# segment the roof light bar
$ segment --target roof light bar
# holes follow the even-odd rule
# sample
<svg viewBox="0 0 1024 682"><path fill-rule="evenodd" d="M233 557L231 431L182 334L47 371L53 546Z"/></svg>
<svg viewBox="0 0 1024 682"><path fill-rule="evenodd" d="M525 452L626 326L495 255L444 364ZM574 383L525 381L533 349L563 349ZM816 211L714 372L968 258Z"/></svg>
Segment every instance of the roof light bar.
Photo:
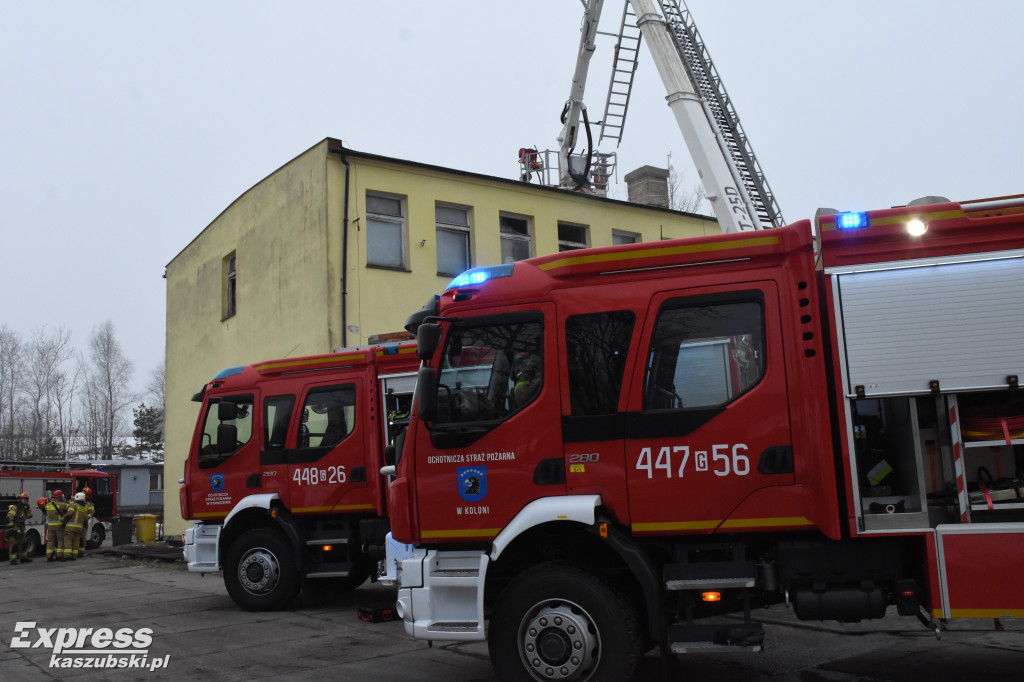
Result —
<svg viewBox="0 0 1024 682"><path fill-rule="evenodd" d="M502 264L504 265L491 266L471 269L464 272L453 279L447 286L445 290L455 289L472 286L478 286L489 280L511 276L513 270L514 264Z"/></svg>
<svg viewBox="0 0 1024 682"><path fill-rule="evenodd" d="M846 212L837 214L836 221L836 225L838 229L860 229L868 226L869 222L867 212Z"/></svg>

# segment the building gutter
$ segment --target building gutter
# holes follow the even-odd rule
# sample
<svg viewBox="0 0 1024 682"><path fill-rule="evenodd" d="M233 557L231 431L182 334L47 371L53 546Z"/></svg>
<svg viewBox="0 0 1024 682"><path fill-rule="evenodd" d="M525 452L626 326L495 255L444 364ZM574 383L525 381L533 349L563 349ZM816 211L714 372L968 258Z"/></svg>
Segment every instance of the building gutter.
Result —
<svg viewBox="0 0 1024 682"><path fill-rule="evenodd" d="M349 227L350 177L350 165L343 150L332 150L339 154L342 162L345 167L345 180L343 210L343 236L342 259L341 292L341 321L342 325L341 348L348 348L347 337L347 264L349 244L348 232Z"/></svg>

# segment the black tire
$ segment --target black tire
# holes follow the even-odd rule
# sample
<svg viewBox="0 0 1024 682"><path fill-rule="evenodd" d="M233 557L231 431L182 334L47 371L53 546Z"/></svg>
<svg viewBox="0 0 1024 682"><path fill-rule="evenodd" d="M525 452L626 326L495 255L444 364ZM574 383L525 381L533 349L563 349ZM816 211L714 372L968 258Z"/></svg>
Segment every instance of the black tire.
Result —
<svg viewBox="0 0 1024 682"><path fill-rule="evenodd" d="M26 533L22 550L22 555L30 558L42 554L42 544L40 536L35 530L29 530Z"/></svg>
<svg viewBox="0 0 1024 682"><path fill-rule="evenodd" d="M96 549L100 547L105 539L105 531L104 526L100 523L95 523L86 542L86 549Z"/></svg>
<svg viewBox="0 0 1024 682"><path fill-rule="evenodd" d="M526 571L512 581L499 596L491 614L488 643L491 660L498 677L502 682L563 681L580 681L620 682L630 679L642 653L641 632L637 610L618 590L595 575L569 564L546 564Z"/></svg>
<svg viewBox="0 0 1024 682"><path fill-rule="evenodd" d="M223 567L224 582L230 596L242 608L251 611L278 610L288 605L298 594L301 584L292 547L281 533L271 529L258 528L246 531L233 542L228 549Z"/></svg>

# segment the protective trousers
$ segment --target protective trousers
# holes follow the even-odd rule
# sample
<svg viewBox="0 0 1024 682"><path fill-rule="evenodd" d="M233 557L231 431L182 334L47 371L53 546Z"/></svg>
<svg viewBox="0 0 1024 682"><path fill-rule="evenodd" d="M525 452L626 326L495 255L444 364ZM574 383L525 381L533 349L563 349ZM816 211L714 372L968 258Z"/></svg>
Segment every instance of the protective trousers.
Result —
<svg viewBox="0 0 1024 682"><path fill-rule="evenodd" d="M69 522L66 526L64 533L63 546L63 556L65 560L72 560L76 559L78 543L84 529L81 524Z"/></svg>
<svg viewBox="0 0 1024 682"><path fill-rule="evenodd" d="M19 557L24 563L28 558L25 552L25 538L24 531L14 528L7 530L8 547L10 563L13 565L18 563Z"/></svg>
<svg viewBox="0 0 1024 682"><path fill-rule="evenodd" d="M48 524L47 528L46 545L46 555L48 562L57 559L63 559L63 539L64 531L63 526L59 521L55 524Z"/></svg>

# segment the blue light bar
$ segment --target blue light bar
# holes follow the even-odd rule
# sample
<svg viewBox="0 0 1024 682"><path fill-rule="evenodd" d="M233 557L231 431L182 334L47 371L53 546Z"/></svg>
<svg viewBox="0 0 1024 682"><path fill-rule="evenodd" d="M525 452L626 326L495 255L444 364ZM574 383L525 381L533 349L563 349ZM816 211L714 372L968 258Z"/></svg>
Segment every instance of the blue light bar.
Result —
<svg viewBox="0 0 1024 682"><path fill-rule="evenodd" d="M244 366L239 366L225 369L221 371L213 377L212 381L224 379L228 377L237 375L242 373L244 369Z"/></svg>
<svg viewBox="0 0 1024 682"><path fill-rule="evenodd" d="M869 222L867 212L845 212L837 215L836 222L837 229L857 229L867 227Z"/></svg>
<svg viewBox="0 0 1024 682"><path fill-rule="evenodd" d="M504 264L501 265L477 268L468 270L459 275L448 284L445 290L448 290L472 286L478 286L491 279L502 278L511 276L514 264Z"/></svg>

